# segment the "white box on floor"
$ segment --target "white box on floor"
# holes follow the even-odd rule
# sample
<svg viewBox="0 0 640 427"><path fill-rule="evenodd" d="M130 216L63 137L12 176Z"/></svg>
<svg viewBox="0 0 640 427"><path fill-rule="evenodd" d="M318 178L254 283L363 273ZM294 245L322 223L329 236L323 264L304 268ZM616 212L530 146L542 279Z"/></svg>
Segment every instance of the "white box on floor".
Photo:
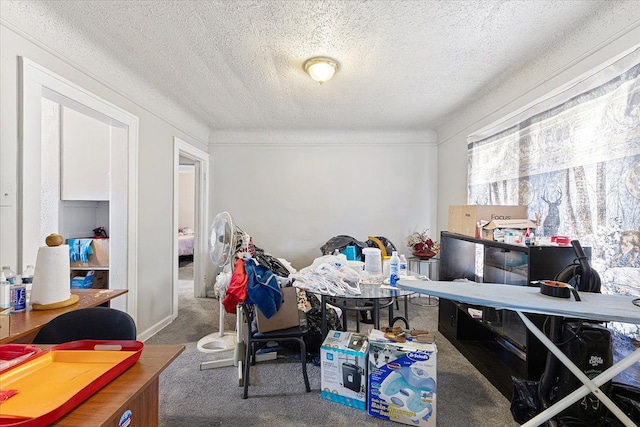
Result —
<svg viewBox="0 0 640 427"><path fill-rule="evenodd" d="M321 365L321 398L336 402L359 409L366 410L366 374L368 342L366 336L351 332L345 332L330 330L320 349Z"/></svg>
<svg viewBox="0 0 640 427"><path fill-rule="evenodd" d="M437 350L435 344L428 344L407 341L403 344L385 339L382 331L372 330L369 336L368 395L368 413L376 417L415 426L436 427L436 388Z"/></svg>

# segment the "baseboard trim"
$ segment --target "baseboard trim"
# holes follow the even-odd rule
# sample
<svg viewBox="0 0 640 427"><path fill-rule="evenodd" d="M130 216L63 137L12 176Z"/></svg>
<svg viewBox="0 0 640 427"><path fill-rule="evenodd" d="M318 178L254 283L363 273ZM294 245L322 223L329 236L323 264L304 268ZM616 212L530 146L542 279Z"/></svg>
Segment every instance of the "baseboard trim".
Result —
<svg viewBox="0 0 640 427"><path fill-rule="evenodd" d="M161 330L165 327L172 323L173 319L172 316L168 316L162 320L149 328L143 332L138 334L138 340L143 342L150 338Z"/></svg>

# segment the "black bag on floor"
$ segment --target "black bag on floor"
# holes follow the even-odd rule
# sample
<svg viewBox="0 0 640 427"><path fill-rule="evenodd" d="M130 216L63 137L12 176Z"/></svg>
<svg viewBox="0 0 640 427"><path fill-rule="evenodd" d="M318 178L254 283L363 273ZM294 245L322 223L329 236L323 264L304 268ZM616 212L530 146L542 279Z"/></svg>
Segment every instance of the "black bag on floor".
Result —
<svg viewBox="0 0 640 427"><path fill-rule="evenodd" d="M322 331L321 333L322 318L321 303L315 295L307 292L307 298L312 308L306 313L307 323L309 331L304 338L305 344L307 347L307 353L311 355L319 355L322 342ZM326 320L327 330L342 330L342 324L336 312L333 308L327 307L326 312Z"/></svg>
<svg viewBox="0 0 640 427"><path fill-rule="evenodd" d="M525 380L512 377L512 381L514 387L510 410L515 421L522 425L537 415L540 411L540 402L538 396L538 391L539 381Z"/></svg>
<svg viewBox="0 0 640 427"><path fill-rule="evenodd" d="M640 388L625 384L613 382L607 394L610 398L632 421L638 425L640 425ZM624 425L615 416L609 413L606 418L607 422L606 426L621 427Z"/></svg>

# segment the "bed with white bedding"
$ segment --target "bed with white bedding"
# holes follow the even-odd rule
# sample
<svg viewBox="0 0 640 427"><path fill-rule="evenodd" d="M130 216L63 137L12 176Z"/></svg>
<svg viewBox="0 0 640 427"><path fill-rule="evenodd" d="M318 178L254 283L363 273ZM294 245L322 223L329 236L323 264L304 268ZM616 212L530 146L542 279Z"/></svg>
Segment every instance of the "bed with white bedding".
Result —
<svg viewBox="0 0 640 427"><path fill-rule="evenodd" d="M178 233L178 256L193 256L194 250L194 231L187 227L183 228L179 228Z"/></svg>

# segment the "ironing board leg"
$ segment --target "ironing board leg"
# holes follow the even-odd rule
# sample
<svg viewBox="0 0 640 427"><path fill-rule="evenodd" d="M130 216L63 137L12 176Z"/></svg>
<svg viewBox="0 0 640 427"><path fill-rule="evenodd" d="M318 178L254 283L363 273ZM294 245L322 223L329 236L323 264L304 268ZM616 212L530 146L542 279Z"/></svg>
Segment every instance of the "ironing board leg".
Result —
<svg viewBox="0 0 640 427"><path fill-rule="evenodd" d="M518 311L517 313L523 321L528 329L577 377L584 385L579 388L530 420L521 426L526 427L534 427L539 425L566 409L583 397L592 392L626 427L633 427L637 425L608 398L599 388L599 387L638 361L640 361L640 349L636 350L632 353L593 379L591 380L541 331L528 319L524 313Z"/></svg>

